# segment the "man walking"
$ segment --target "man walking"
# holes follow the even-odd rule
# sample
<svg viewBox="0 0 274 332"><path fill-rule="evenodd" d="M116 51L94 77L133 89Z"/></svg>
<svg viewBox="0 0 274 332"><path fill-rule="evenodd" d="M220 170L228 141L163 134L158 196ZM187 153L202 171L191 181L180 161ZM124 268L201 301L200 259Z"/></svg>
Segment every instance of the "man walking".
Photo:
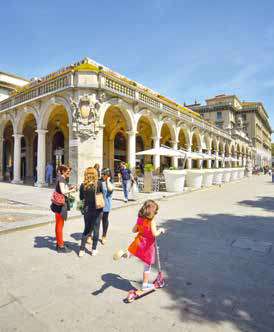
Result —
<svg viewBox="0 0 274 332"><path fill-rule="evenodd" d="M52 164L48 162L46 166L46 181L48 184L49 186L49 184L52 185L53 169L53 168Z"/></svg>
<svg viewBox="0 0 274 332"><path fill-rule="evenodd" d="M130 181L131 179L134 183L134 179L130 169L127 168L125 162L121 162L120 165L120 167L118 175L119 178L119 182L122 182L122 184L124 195L124 202L128 203L128 190L130 185Z"/></svg>

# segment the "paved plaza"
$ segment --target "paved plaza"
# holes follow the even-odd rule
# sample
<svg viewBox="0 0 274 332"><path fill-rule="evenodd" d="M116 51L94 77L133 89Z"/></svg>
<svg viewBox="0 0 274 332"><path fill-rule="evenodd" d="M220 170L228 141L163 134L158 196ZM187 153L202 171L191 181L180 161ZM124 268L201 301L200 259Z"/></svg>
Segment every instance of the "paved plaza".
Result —
<svg viewBox="0 0 274 332"><path fill-rule="evenodd" d="M269 177L261 175L182 195L157 197L160 207L156 222L168 231L158 239L163 270L168 286L130 304L125 304L123 300L130 289L140 287L143 265L135 259L114 262L111 257L117 249L127 247L135 236L131 233L140 204L125 205L117 196L116 207L111 213L108 243L104 246L99 243L99 254L95 257L86 254L82 259L77 256L83 225L82 217L76 215L65 223L64 238L73 251L68 254L58 254L55 250L55 240L54 223L0 235L0 332L21 331L27 332L98 331L165 331L208 332L273 332L274 320L274 209L273 185ZM24 203L39 219L44 212L47 220L48 214L44 193L50 196L51 189L37 189L37 195L32 195L35 188L25 187L25 194L21 187L1 183L2 189L9 185L10 193L1 191L0 199L0 216L9 214L7 204L15 214L15 209L24 210Z"/></svg>

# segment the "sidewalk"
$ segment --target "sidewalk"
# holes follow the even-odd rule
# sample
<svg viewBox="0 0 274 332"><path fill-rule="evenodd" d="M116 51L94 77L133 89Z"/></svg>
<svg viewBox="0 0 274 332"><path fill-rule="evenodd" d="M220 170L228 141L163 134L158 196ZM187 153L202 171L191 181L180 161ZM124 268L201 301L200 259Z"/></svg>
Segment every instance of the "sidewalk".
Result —
<svg viewBox="0 0 274 332"><path fill-rule="evenodd" d="M0 184L0 235L19 230L36 227L50 223L55 222L55 217L50 208L50 198L54 188L40 188L32 186L19 185L2 182ZM184 192L179 193L165 192L139 193L138 192L136 200L129 200L127 204L124 201L123 189L116 186L113 195L113 210L135 205L140 204L146 200L149 199L159 200L174 196L182 195L199 190L208 190L216 188L214 185L210 187L198 189L187 188ZM76 210L76 203L74 206L70 212L69 211L68 219L72 219L80 217L81 215L80 211ZM233 182L245 181L246 177L242 180L237 180ZM79 195L76 192L76 197Z"/></svg>
<svg viewBox="0 0 274 332"><path fill-rule="evenodd" d="M28 228L35 227L50 223L55 222L55 218L49 207L50 207L50 199L53 189L51 188L40 188L32 186L27 186L1 182L0 185L0 235L10 232ZM123 189L116 186L113 195L113 209L119 209L128 206L139 204L148 199L152 199L157 200L176 195L182 195L193 190L189 189L182 193L156 192L148 193L137 193L137 200L129 200L127 204L124 201ZM81 215L80 211L76 210L76 203L69 213L68 219L79 218ZM75 195L77 199L78 193L76 193Z"/></svg>

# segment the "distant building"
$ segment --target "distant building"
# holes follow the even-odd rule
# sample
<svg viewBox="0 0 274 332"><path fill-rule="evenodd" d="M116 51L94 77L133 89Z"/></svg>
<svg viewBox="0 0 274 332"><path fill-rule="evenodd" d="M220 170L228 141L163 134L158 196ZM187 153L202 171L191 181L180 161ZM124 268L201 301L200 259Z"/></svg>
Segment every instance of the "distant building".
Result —
<svg viewBox="0 0 274 332"><path fill-rule="evenodd" d="M13 75L3 72L0 71L0 101L6 99L4 98L8 98L11 94L13 92L25 85L29 83L30 83L30 81Z"/></svg>
<svg viewBox="0 0 274 332"><path fill-rule="evenodd" d="M263 166L271 164L271 138L272 130L269 121L269 117L262 103L260 102L250 102L240 101L236 95L228 95L222 94L206 100L206 105L202 106L199 104L188 105L187 107L200 114L201 114L204 119L224 130L228 131L234 139L246 136L251 142L252 148L254 155L254 161L256 165Z"/></svg>

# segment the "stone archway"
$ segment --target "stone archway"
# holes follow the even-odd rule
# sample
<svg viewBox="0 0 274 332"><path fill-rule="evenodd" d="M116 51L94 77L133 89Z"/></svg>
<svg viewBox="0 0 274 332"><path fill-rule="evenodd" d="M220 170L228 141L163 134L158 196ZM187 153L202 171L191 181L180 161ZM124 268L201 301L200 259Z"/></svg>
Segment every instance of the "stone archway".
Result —
<svg viewBox="0 0 274 332"><path fill-rule="evenodd" d="M120 161L128 161L128 131L130 127L125 116L124 115L124 111L118 107L114 106L110 106L106 111L104 115L103 145L103 167L109 167L114 175L118 174L117 173Z"/></svg>
<svg viewBox="0 0 274 332"><path fill-rule="evenodd" d="M173 144L174 140L172 136L172 130L169 125L168 123L163 123L161 130L160 137L161 135L160 145L164 145L171 148L173 147ZM172 159L169 157L161 156L160 159L160 166L162 170L166 168L167 168L171 167L172 163Z"/></svg>
<svg viewBox="0 0 274 332"><path fill-rule="evenodd" d="M2 165L3 175L3 179L7 181L11 181L13 178L14 157L14 136L13 138L14 132L12 123L9 119L5 124L4 126L3 133L3 158L2 162L3 166Z"/></svg>

